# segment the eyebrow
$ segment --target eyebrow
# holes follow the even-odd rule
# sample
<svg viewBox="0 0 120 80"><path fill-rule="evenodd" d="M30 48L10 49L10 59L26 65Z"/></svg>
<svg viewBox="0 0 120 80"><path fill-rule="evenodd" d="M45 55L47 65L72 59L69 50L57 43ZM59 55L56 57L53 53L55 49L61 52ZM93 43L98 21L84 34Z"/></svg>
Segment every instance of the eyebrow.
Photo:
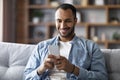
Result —
<svg viewBox="0 0 120 80"><path fill-rule="evenodd" d="M71 20L71 18L68 18L63 21L70 20ZM61 19L55 19L58 20L63 20Z"/></svg>

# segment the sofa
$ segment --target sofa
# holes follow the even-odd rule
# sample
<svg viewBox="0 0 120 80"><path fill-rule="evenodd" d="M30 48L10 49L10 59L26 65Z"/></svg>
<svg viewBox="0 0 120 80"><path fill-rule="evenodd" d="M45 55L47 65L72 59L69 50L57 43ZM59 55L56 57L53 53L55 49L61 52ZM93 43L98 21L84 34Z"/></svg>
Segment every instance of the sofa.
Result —
<svg viewBox="0 0 120 80"><path fill-rule="evenodd" d="M35 45L30 44L26 44L12 43L4 42L0 42L0 80L22 80L24 79L23 72L28 60L30 55L31 55L33 48L34 50ZM101 49L104 54L105 59L106 63L107 69L109 80L120 80L120 61L119 63L120 57L120 49Z"/></svg>

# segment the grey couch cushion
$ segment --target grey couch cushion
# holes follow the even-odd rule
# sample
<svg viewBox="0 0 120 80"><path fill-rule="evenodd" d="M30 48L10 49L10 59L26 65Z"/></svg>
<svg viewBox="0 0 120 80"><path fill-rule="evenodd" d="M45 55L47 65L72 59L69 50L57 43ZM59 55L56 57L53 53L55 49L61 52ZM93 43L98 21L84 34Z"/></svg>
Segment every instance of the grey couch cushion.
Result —
<svg viewBox="0 0 120 80"><path fill-rule="evenodd" d="M105 56L105 58L107 69L109 80L120 80L120 49L104 49L102 50Z"/></svg>
<svg viewBox="0 0 120 80"><path fill-rule="evenodd" d="M31 55L32 51L35 46L36 45L20 44L12 43L8 43L0 42L0 80L22 80L23 78L23 71L25 67L29 57ZM103 54L104 53L107 69L109 80L120 80L120 60L119 62L120 58L120 49L102 49Z"/></svg>
<svg viewBox="0 0 120 80"><path fill-rule="evenodd" d="M29 57L30 56L32 51L35 46L36 45L30 45L26 44L28 45L23 44L7 43L5 43L1 42L0 45L0 80L22 80L23 78L23 71L25 67Z"/></svg>

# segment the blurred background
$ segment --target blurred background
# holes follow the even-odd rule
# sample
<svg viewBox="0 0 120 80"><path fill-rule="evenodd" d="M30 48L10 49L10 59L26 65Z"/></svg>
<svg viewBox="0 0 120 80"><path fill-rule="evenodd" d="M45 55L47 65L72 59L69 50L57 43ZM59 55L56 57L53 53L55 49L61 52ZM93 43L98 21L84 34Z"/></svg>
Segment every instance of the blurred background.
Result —
<svg viewBox="0 0 120 80"><path fill-rule="evenodd" d="M54 37L57 33L55 29L54 17L55 9L57 6L63 3L67 3L72 4L77 8L77 16L78 20L77 24L75 28L75 32L77 36L87 38L85 39L90 39L96 42L100 47L101 48L106 48L115 49L120 48L120 0L0 0L0 42L8 42L17 43L32 44L36 44L41 41Z"/></svg>

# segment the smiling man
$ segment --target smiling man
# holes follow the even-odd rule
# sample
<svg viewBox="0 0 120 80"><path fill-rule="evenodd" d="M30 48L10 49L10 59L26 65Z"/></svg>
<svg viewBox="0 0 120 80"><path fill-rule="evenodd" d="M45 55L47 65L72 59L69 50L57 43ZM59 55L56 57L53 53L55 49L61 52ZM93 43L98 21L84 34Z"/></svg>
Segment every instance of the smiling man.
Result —
<svg viewBox="0 0 120 80"><path fill-rule="evenodd" d="M95 43L91 41L80 37L80 38L76 36L74 31L77 20L76 15L76 9L73 5L69 4L63 4L59 6L58 6L55 13L55 17L56 29L57 30L59 34L55 37L51 39L43 41L39 43L38 44L34 50L32 55L31 56L25 69L25 80L58 80L56 79L63 80L107 80L107 75L105 63L103 54ZM55 47L51 50L60 50L58 51L54 51L54 53L49 53L52 51L49 51L49 46L51 46L53 45L57 47L60 49L55 49ZM54 55L55 54L59 54L58 56Z"/></svg>
<svg viewBox="0 0 120 80"><path fill-rule="evenodd" d="M69 41L73 38L74 34L74 31L75 25L77 21L76 15L73 15L73 12L69 9L65 9L65 10L60 8L60 9L57 10L55 14L56 28L60 35L60 39L64 39L63 40L65 39L65 41L68 40Z"/></svg>

